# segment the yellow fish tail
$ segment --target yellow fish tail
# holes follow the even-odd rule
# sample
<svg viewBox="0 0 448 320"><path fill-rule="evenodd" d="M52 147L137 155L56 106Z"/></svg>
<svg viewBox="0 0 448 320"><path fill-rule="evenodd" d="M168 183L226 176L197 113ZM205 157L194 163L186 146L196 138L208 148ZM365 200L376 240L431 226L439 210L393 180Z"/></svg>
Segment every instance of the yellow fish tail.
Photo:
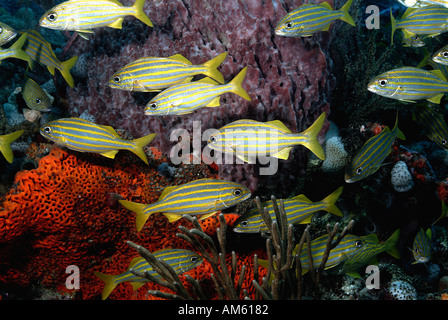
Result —
<svg viewBox="0 0 448 320"><path fill-rule="evenodd" d="M335 204L338 199L343 191L343 187L339 187L339 188L322 200L322 202L326 204L326 208L324 210L338 216L342 216L342 212L340 210Z"/></svg>
<svg viewBox="0 0 448 320"><path fill-rule="evenodd" d="M353 0L348 0L347 2L339 11L343 13L344 14L341 19L343 21L353 26L357 26L356 25L353 19L348 12L352 4Z"/></svg>
<svg viewBox="0 0 448 320"><path fill-rule="evenodd" d="M300 134L306 136L306 142L303 143L303 145L313 152L319 159L324 160L325 160L325 154L322 147L319 142L317 138L317 136L321 130L324 122L325 120L326 114L324 111L318 118L311 126L303 132Z"/></svg>
<svg viewBox="0 0 448 320"><path fill-rule="evenodd" d="M62 64L62 68L60 71L63 77L72 89L74 86L74 81L72 76L70 72L71 68L74 66L78 59L78 56L75 56L61 63ZM54 75L54 70L53 73Z"/></svg>
<svg viewBox="0 0 448 320"><path fill-rule="evenodd" d="M27 33L24 33L10 48L10 49L15 51L15 53L10 57L12 57L23 60L28 62L30 69L32 69L33 65L31 58L22 48L25 43L27 39Z"/></svg>
<svg viewBox="0 0 448 320"><path fill-rule="evenodd" d="M242 87L242 83L246 75L247 71L247 67L246 67L241 70L241 72L229 83L234 87L229 91L236 94L240 96L249 101L251 101L251 99L249 95L246 90Z"/></svg>
<svg viewBox="0 0 448 320"><path fill-rule="evenodd" d="M144 147L148 144L155 138L156 134L154 133L143 137L136 139L133 140L135 147L135 148L131 150L131 151L144 161L145 163L149 165L148 160L146 154L143 149L143 147Z"/></svg>
<svg viewBox="0 0 448 320"><path fill-rule="evenodd" d="M152 22L146 14L144 13L143 8L145 1L146 0L136 0L136 1L133 6L136 12L135 15L135 17L147 25L151 27L153 27L153 23Z"/></svg>
<svg viewBox="0 0 448 320"><path fill-rule="evenodd" d="M105 300L115 288L117 285L118 284L114 283L115 275L110 275L99 272L94 272L95 276L96 276L105 283L105 285L102 292L102 300Z"/></svg>
<svg viewBox="0 0 448 320"><path fill-rule="evenodd" d="M217 81L222 84L224 81L223 75L217 69L221 64L227 56L227 52L225 52L203 64L203 66L207 68L207 70L204 74L208 77L215 79Z"/></svg>
<svg viewBox="0 0 448 320"><path fill-rule="evenodd" d="M397 24L395 18L393 16L392 12L392 8L390 8L391 27L391 45L393 45L393 40L394 34L397 28Z"/></svg>
<svg viewBox="0 0 448 320"><path fill-rule="evenodd" d="M12 164L13 158L13 154L12 150L10 146L11 142L15 141L16 140L23 134L24 130L20 130L15 132L2 136L0 142L0 151L8 162Z"/></svg>
<svg viewBox="0 0 448 320"><path fill-rule="evenodd" d="M124 200L119 200L119 203L122 205L126 208L136 213L136 227L138 232L142 229L146 221L151 214L155 212L153 212L147 211L148 205Z"/></svg>
<svg viewBox="0 0 448 320"><path fill-rule="evenodd" d="M398 229L391 235L389 239L386 240L387 244L387 248L385 251L393 257L397 259L401 258L400 257L400 253L396 246L397 243L399 239L400 234L400 230Z"/></svg>

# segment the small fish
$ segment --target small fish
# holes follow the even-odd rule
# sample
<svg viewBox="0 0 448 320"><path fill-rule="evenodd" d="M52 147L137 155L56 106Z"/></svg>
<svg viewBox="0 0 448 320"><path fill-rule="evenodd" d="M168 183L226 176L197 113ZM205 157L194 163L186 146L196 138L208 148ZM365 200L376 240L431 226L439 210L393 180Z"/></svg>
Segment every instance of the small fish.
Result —
<svg viewBox="0 0 448 320"><path fill-rule="evenodd" d="M282 122L277 120L266 122L259 122L252 120L238 120L226 125L219 129L217 133L210 136L207 146L211 149L224 153L233 153L240 159L249 163L255 163L255 156L270 156L285 160L288 159L291 149L296 145L302 145L309 149L320 159L325 160L325 155L323 150L317 139L317 136L321 129L325 120L325 113L322 113L316 121L307 129L300 133L292 133Z"/></svg>
<svg viewBox="0 0 448 320"><path fill-rule="evenodd" d="M63 77L70 87L74 88L74 81L70 71L77 61L78 57L75 56L63 62L58 59L53 51L50 43L44 39L40 33L35 30L27 30L28 35L27 42L24 48L25 51L33 61L36 61L43 65L47 67L48 71L54 76L55 72L55 69L58 69L61 73Z"/></svg>
<svg viewBox="0 0 448 320"><path fill-rule="evenodd" d="M133 140L128 140L122 139L112 127L101 125L79 118L74 117L72 118L63 118L49 122L40 128L41 135L50 140L69 149L81 152L87 152L98 153L106 157L113 159L119 150L127 150L133 152L148 165L148 160L143 148L155 138L156 134L152 134Z"/></svg>
<svg viewBox="0 0 448 320"><path fill-rule="evenodd" d="M398 0L398 2L407 7L412 8L419 8L432 5L447 7L448 7L448 0Z"/></svg>
<svg viewBox="0 0 448 320"><path fill-rule="evenodd" d="M8 26L7 24L0 22L0 46L1 46L8 42L16 37L17 33L14 29Z"/></svg>
<svg viewBox="0 0 448 320"><path fill-rule="evenodd" d="M27 106L31 109L44 112L52 110L51 109L52 102L47 94L35 81L28 77L22 90L22 95L25 102Z"/></svg>
<svg viewBox="0 0 448 320"><path fill-rule="evenodd" d="M366 236L361 237L362 244L359 250L355 251L352 255L349 256L340 269L339 272L353 276L351 277L361 278L357 270L367 264L377 264L376 260L376 256L383 252L387 252L389 254L393 257L398 259L401 256L396 246L400 235L400 230L396 230L386 241L380 243L376 234L370 234Z"/></svg>
<svg viewBox="0 0 448 320"><path fill-rule="evenodd" d="M118 200L124 207L136 213L136 223L137 231L141 230L150 215L159 212L166 216L171 223L181 218L183 214L192 215L201 215L201 220L206 218L220 211L233 206L245 200L251 196L250 190L242 185L237 183L216 179L199 179L177 186L170 186L166 187L156 202L149 204L142 204L124 200Z"/></svg>
<svg viewBox="0 0 448 320"><path fill-rule="evenodd" d="M27 35L25 32L17 41L8 48L6 49L0 49L0 65L2 61L3 60L9 58L15 58L23 60L28 62L28 64L31 68L32 64L31 58L27 55L27 54L22 48L25 43L27 39Z"/></svg>
<svg viewBox="0 0 448 320"><path fill-rule="evenodd" d="M425 233L421 228L414 239L412 251L415 260L412 264L424 263L428 262L431 258L431 254L432 250L431 243L432 233L429 227Z"/></svg>
<svg viewBox="0 0 448 320"><path fill-rule="evenodd" d="M311 36L315 33L321 31L328 31L332 22L339 19L353 26L357 26L348 12L353 0L348 0L346 4L339 10L334 10L326 1L319 4L305 4L300 6L286 15L278 24L275 30L276 35L288 37L306 37Z"/></svg>
<svg viewBox="0 0 448 320"><path fill-rule="evenodd" d="M426 136L431 140L444 149L448 151L448 127L442 115L433 109L429 106L420 106L413 111L413 118L419 125L423 127Z"/></svg>
<svg viewBox="0 0 448 320"><path fill-rule="evenodd" d="M419 47L423 47L427 44L417 35L414 36L409 38L403 38L402 43L403 46L406 47L411 47L415 48Z"/></svg>
<svg viewBox="0 0 448 320"><path fill-rule="evenodd" d="M213 59L201 65L194 65L184 57L179 54L167 58L159 57L144 57L128 64L116 72L109 81L109 87L129 91L156 92L174 85L190 82L195 75L202 74L214 79L220 83L224 83L224 78L217 68L223 61L227 55L226 52L219 55Z"/></svg>
<svg viewBox="0 0 448 320"><path fill-rule="evenodd" d="M357 182L376 172L380 167L385 159L391 151L391 147L396 137L405 140L405 135L398 129L398 112L397 115L396 122L392 132L387 126L378 134L372 137L362 146L353 159L347 169L345 175L345 181L348 183Z"/></svg>
<svg viewBox="0 0 448 320"><path fill-rule="evenodd" d="M448 65L448 45L445 46L437 51L432 57L432 60L437 63L444 65Z"/></svg>
<svg viewBox="0 0 448 320"><path fill-rule="evenodd" d="M417 100L427 100L434 103L440 103L441 99L448 90L448 83L440 70L433 70L429 71L413 67L401 67L383 73L372 79L368 85L368 90L373 93L389 98L396 99L407 102L413 102Z"/></svg>
<svg viewBox="0 0 448 320"><path fill-rule="evenodd" d="M13 162L13 153L10 145L11 143L12 142L16 140L23 134L24 130L20 130L9 134L4 135L0 135L0 151L8 162L11 163Z"/></svg>
<svg viewBox="0 0 448 320"><path fill-rule="evenodd" d="M427 6L420 8L407 8L400 21L395 19L392 14L392 8L390 11L392 29L391 38L391 45L393 42L393 38L394 34L397 29L402 29L405 38L409 38L417 35L435 36L448 31L448 26L446 22L448 18L448 8L437 6Z"/></svg>
<svg viewBox="0 0 448 320"><path fill-rule="evenodd" d="M342 216L342 214L335 204L342 192L343 188L340 187L321 201L313 202L304 195L302 194L295 197L284 200L284 208L286 213L288 226L290 224L307 224L311 222L311 220L315 213L321 210L329 212L338 216ZM270 232L256 207L248 212L248 216L237 222L233 230L239 233L253 233ZM276 220L275 212L271 201L266 201L261 204L263 208L267 208L273 222Z"/></svg>
<svg viewBox="0 0 448 320"><path fill-rule="evenodd" d="M95 275L105 283L102 293L102 299L105 300L115 288L118 285L123 282L130 282L134 290L134 291L141 287L145 283L149 281L145 278L138 277L131 272L130 269L141 272L145 272L157 279L162 279L162 278L143 257L135 257L131 262L127 270L119 275L111 275L98 272L94 272ZM177 275L179 275L193 269L201 264L203 259L196 253L188 250L178 249L163 249L153 253L157 260L162 260L173 268Z"/></svg>
<svg viewBox="0 0 448 320"><path fill-rule="evenodd" d="M46 12L39 20L39 25L50 29L76 31L84 38L88 38L88 34L93 33L92 29L99 27L109 27L118 29L122 29L122 23L125 16L133 16L152 28L153 24L147 15L143 11L145 0L136 0L133 6L129 7L124 6L116 0L69 0L57 5Z"/></svg>
<svg viewBox="0 0 448 320"><path fill-rule="evenodd" d="M198 81L189 83L174 85L166 89L157 95L147 103L144 112L147 115L163 116L168 115L182 115L192 113L193 111L202 107L216 107L220 106L220 96L225 93L230 92L238 95L249 101L252 101L246 90L241 86L247 72L247 66L229 83L220 85L210 78L205 78Z"/></svg>

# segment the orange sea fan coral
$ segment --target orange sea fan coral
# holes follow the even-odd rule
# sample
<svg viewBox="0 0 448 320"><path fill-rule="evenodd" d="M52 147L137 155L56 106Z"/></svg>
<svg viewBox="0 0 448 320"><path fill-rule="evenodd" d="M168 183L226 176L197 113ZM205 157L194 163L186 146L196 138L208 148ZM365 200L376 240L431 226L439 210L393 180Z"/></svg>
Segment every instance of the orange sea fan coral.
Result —
<svg viewBox="0 0 448 320"><path fill-rule="evenodd" d="M99 297L103 283L93 275L93 270L116 275L126 270L131 260L137 253L126 244L127 239L140 244L152 252L163 248L174 247L195 250L192 246L176 236L180 223L188 227L189 222L183 219L171 224L162 214L151 215L144 227L137 235L134 214L116 203L118 198L147 203L156 201L164 187L183 183L203 177L217 178L206 165L182 166L181 173L169 179L159 174L156 167L144 165L130 153L121 153L114 159L68 151L53 147L50 154L40 159L38 168L17 173L13 186L0 203L0 285L4 293L18 286L24 288L36 283L56 291L65 291L66 268L72 264L80 269L80 288L76 292L76 298L89 299ZM137 299L148 298L145 288L156 288L154 284L147 284L135 293L130 285L124 284L117 287L109 299ZM190 272L192 276L211 285L206 263ZM213 235L219 223L214 216L200 222L206 233ZM228 225L233 223L239 215L226 214ZM249 255L247 260L253 259L253 255Z"/></svg>

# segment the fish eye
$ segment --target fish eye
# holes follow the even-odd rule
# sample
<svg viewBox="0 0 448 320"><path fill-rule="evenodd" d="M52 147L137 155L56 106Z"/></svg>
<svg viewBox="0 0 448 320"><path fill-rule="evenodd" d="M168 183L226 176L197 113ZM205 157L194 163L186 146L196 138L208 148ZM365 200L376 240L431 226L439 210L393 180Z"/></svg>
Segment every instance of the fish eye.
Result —
<svg viewBox="0 0 448 320"><path fill-rule="evenodd" d="M448 143L446 139L442 139L441 143L443 144L441 145L446 145Z"/></svg>
<svg viewBox="0 0 448 320"><path fill-rule="evenodd" d="M0 29L0 35L3 31L3 28L1 26Z"/></svg>
<svg viewBox="0 0 448 320"><path fill-rule="evenodd" d="M199 260L198 259L196 256L194 256L190 258L190 261L194 263Z"/></svg>
<svg viewBox="0 0 448 320"><path fill-rule="evenodd" d="M355 243L355 246L358 248L362 247L362 241L361 240L357 240Z"/></svg>
<svg viewBox="0 0 448 320"><path fill-rule="evenodd" d="M291 22L287 22L285 26L287 29L293 28L292 27L292 23Z"/></svg>
<svg viewBox="0 0 448 320"><path fill-rule="evenodd" d="M218 138L215 136L210 136L209 141L211 143L217 143L218 142Z"/></svg>
<svg viewBox="0 0 448 320"><path fill-rule="evenodd" d="M363 168L362 167L358 167L357 169L356 167L356 174L358 174L358 175L362 173L363 172Z"/></svg>
<svg viewBox="0 0 448 320"><path fill-rule="evenodd" d="M444 58L448 58L448 51L444 51L443 50L442 55Z"/></svg>
<svg viewBox="0 0 448 320"><path fill-rule="evenodd" d="M386 79L379 79L378 82L378 84L382 87L386 86L388 82Z"/></svg>
<svg viewBox="0 0 448 320"><path fill-rule="evenodd" d="M44 127L43 131L46 133L51 133L51 127L47 126L45 127Z"/></svg>
<svg viewBox="0 0 448 320"><path fill-rule="evenodd" d="M419 248L417 248L414 250L416 254L420 254L420 252Z"/></svg>
<svg viewBox="0 0 448 320"><path fill-rule="evenodd" d="M47 16L47 19L52 22L56 20L57 16L57 14L53 12L51 14L50 12Z"/></svg>
<svg viewBox="0 0 448 320"><path fill-rule="evenodd" d="M116 83L120 83L121 80L119 76L115 76L114 78L113 76L113 81Z"/></svg>
<svg viewBox="0 0 448 320"><path fill-rule="evenodd" d="M242 227L246 227L250 224L249 223L246 219L245 221L242 221L241 224Z"/></svg>
<svg viewBox="0 0 448 320"><path fill-rule="evenodd" d="M156 103L152 103L151 105L150 103L150 107L149 105L150 109L156 110L154 109L157 109L157 104Z"/></svg>
<svg viewBox="0 0 448 320"><path fill-rule="evenodd" d="M238 197L242 195L242 190L238 188L234 190L233 193L234 196Z"/></svg>
<svg viewBox="0 0 448 320"><path fill-rule="evenodd" d="M42 102L42 100L38 98L36 98L35 101L37 104L41 104Z"/></svg>

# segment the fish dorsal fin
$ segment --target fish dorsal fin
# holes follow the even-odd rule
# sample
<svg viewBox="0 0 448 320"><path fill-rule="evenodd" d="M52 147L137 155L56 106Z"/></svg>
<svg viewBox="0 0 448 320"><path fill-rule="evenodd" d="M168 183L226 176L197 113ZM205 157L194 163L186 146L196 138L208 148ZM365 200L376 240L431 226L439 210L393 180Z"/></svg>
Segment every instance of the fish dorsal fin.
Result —
<svg viewBox="0 0 448 320"><path fill-rule="evenodd" d="M116 137L120 139L121 139L121 138L118 133L117 133L113 127L104 125L98 125L102 128L106 130L110 133L112 134Z"/></svg>
<svg viewBox="0 0 448 320"><path fill-rule="evenodd" d="M132 268L139 262L144 259L144 258L140 256L138 257L134 257L131 261L129 265L128 269Z"/></svg>
<svg viewBox="0 0 448 320"><path fill-rule="evenodd" d="M401 19L402 20L406 19L409 15L417 9L418 8L411 8L411 7L407 9L404 13Z"/></svg>
<svg viewBox="0 0 448 320"><path fill-rule="evenodd" d="M170 193L179 186L167 186L162 192L158 199L158 201L162 200L163 199Z"/></svg>
<svg viewBox="0 0 448 320"><path fill-rule="evenodd" d="M198 80L197 83L203 83L208 84L219 85L219 83L212 79L208 77L205 77L205 78Z"/></svg>
<svg viewBox="0 0 448 320"><path fill-rule="evenodd" d="M426 234L429 240L431 240L432 236L432 233L431 228L429 228L426 230Z"/></svg>
<svg viewBox="0 0 448 320"><path fill-rule="evenodd" d="M298 195L292 198L292 199L304 202L312 203L312 201L303 194L299 194L301 195Z"/></svg>
<svg viewBox="0 0 448 320"><path fill-rule="evenodd" d="M323 2L319 4L320 6L332 11L333 11L333 9L329 3L327 2Z"/></svg>
<svg viewBox="0 0 448 320"><path fill-rule="evenodd" d="M367 240L374 241L375 243L379 243L379 242L378 238L376 234L369 234L369 235L362 237L365 239L369 239Z"/></svg>
<svg viewBox="0 0 448 320"><path fill-rule="evenodd" d="M284 123L278 120L274 120L272 121L268 121L267 123L272 125L276 127L280 130L285 133L291 133L291 131L286 127Z"/></svg>
<svg viewBox="0 0 448 320"><path fill-rule="evenodd" d="M293 147L286 147L288 148L284 148L277 153L275 154L270 155L272 156L283 160L287 160L289 158L290 152L291 151Z"/></svg>
<svg viewBox="0 0 448 320"><path fill-rule="evenodd" d="M175 55L168 57L169 58L186 64L191 65L193 64L186 58L179 54L175 54Z"/></svg>
<svg viewBox="0 0 448 320"><path fill-rule="evenodd" d="M441 80L446 82L447 80L445 76L444 75L441 70L437 69L433 69L435 70L430 70L429 72L435 75L440 79L441 79Z"/></svg>

